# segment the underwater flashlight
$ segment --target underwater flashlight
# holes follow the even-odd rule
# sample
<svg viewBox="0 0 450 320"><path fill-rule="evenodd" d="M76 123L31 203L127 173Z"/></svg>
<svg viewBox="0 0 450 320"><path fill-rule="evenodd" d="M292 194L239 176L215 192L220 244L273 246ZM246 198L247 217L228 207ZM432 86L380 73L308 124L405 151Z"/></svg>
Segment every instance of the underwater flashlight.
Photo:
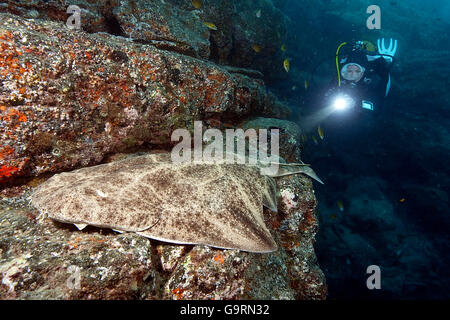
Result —
<svg viewBox="0 0 450 320"><path fill-rule="evenodd" d="M336 111L342 111L348 109L354 105L354 101L350 96L346 95L340 95L336 97L334 101L333 106Z"/></svg>
<svg viewBox="0 0 450 320"><path fill-rule="evenodd" d="M334 108L337 110L343 110L347 108L348 107L348 103L344 98L340 97L338 99L337 97L334 103Z"/></svg>

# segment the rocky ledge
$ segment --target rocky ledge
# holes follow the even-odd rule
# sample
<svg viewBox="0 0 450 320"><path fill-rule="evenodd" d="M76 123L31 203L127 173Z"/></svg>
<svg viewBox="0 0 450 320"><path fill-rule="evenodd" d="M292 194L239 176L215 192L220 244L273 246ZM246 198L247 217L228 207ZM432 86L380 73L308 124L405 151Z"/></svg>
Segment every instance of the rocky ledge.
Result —
<svg viewBox="0 0 450 320"><path fill-rule="evenodd" d="M318 226L315 210L316 201L310 178L297 175L278 178L279 201L278 213L264 210L265 222L278 246L278 250L272 253L260 254L198 246L171 245L131 234L118 234L111 230L89 227L79 232L74 226L58 223L43 217L28 203L30 192L50 174L101 163L138 150L170 149L171 133L178 128L193 129L194 121L201 120L206 126L222 129L239 126L253 117L269 117L278 119L257 118L244 128L280 128L281 155L290 161L300 161L299 129L295 124L281 120L289 115L289 110L266 89L260 72L242 68L242 63L233 63L234 67L219 65L205 59L209 50L201 39L185 50L178 40L173 47L153 43L152 35L141 34L136 43L129 34L125 36L69 30L61 21L61 9L52 1L47 5L56 6L54 11L36 11L23 0L16 5L0 6L0 22L0 212L0 299L325 299L327 290L324 276L318 265L313 247ZM116 19L129 13L115 9ZM218 38L210 37L217 44L227 42Z"/></svg>
<svg viewBox="0 0 450 320"><path fill-rule="evenodd" d="M195 120L201 120L215 127L220 127L221 123L235 124L252 115L286 117L290 111L267 91L262 80L248 76L256 73L237 68L225 68L210 62L170 51L158 49L150 45L137 44L109 34L91 34L71 30L61 23L23 19L14 15L0 13L0 129L0 182L21 176L35 176L47 172L55 172L100 163L107 155L146 145L161 147L170 144L171 133L178 128L192 129Z"/></svg>
<svg viewBox="0 0 450 320"><path fill-rule="evenodd" d="M265 209L264 214L265 222L278 245L278 250L272 253L259 254L240 251L215 249L205 246L172 245L131 234L119 234L111 230L91 227L78 231L74 225L64 224L41 218L36 210L26 204L32 185L5 189L2 193L0 212L0 299L324 299L326 295L325 278L318 265L313 246L319 223L315 214L316 201L309 177L297 176L278 178L277 183L280 194L277 214Z"/></svg>

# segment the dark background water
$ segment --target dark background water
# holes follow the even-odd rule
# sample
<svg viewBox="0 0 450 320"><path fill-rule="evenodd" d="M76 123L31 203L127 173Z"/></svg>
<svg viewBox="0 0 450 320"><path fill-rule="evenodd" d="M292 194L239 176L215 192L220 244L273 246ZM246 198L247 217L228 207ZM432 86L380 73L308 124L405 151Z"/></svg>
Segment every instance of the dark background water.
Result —
<svg viewBox="0 0 450 320"><path fill-rule="evenodd" d="M450 299L449 242L450 219L449 210L450 172L450 123L448 83L450 60L448 35L450 14L450 2L437 1L409 1L405 4L394 1L377 1L382 9L382 31L370 31L365 28L365 1L274 1L292 20L287 22L288 32L286 37L294 70L285 78L269 82L270 86L296 110L293 120L306 125L308 117L319 111L323 100L322 89L335 75L334 56L338 43L363 39L375 42L378 37L399 38L399 48L392 73L393 85L383 113L357 116L350 114L333 115L319 122L325 133L324 141L318 138L316 122L307 134L317 136L318 144L309 139L303 151L303 160L312 164L315 170L325 181L325 185L316 185L320 226L316 247L319 262L326 275L331 299L361 298ZM366 288L366 267L377 264L381 269L382 289L371 291ZM302 86L304 78L312 83L307 91ZM344 212L339 211L337 200L344 204ZM292 90L294 85L301 89Z"/></svg>

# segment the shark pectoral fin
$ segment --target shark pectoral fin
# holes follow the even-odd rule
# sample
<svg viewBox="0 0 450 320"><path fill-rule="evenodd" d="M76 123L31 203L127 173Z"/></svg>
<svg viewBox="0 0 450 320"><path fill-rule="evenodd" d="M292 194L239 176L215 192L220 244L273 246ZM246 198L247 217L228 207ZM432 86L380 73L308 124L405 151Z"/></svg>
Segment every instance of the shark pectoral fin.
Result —
<svg viewBox="0 0 450 320"><path fill-rule="evenodd" d="M297 174L304 174L312 178L322 184L324 184L324 183L318 176L311 167L307 166L302 166L296 171L292 171L284 169L283 170L279 170L278 174L275 176L273 177L280 177L292 175Z"/></svg>
<svg viewBox="0 0 450 320"><path fill-rule="evenodd" d="M307 175L317 181L322 184L324 184L324 183L318 176L311 167L303 167L302 169L303 173Z"/></svg>
<svg viewBox="0 0 450 320"><path fill-rule="evenodd" d="M275 175L271 175L271 177L280 177L292 174L294 173L293 171L289 170L286 168L284 168L280 166L278 169L278 171ZM295 172L297 172L296 170Z"/></svg>
<svg viewBox="0 0 450 320"><path fill-rule="evenodd" d="M299 166L301 167L306 166L310 166L310 164L306 164L302 162L303 163L277 163L281 166L285 166L292 167Z"/></svg>
<svg viewBox="0 0 450 320"><path fill-rule="evenodd" d="M277 190L276 183L273 178L267 177L267 188L263 193L263 205L268 208L272 211L277 213L278 212L277 203Z"/></svg>

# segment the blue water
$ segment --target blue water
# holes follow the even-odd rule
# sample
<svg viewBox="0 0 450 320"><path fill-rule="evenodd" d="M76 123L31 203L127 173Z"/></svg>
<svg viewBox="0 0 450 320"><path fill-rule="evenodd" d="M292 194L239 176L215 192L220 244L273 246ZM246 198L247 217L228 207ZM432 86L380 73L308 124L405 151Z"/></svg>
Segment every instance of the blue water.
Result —
<svg viewBox="0 0 450 320"><path fill-rule="evenodd" d="M293 20L288 25L287 41L292 49L290 53L296 64L292 75L283 82L270 83L279 94L284 95L298 113L292 119L299 122L320 110L323 99L323 89L335 76L334 55L338 44L345 41L368 40L375 42L378 37L399 38L399 49L391 72L392 88L382 113L346 114L333 114L320 122L326 137L316 145L309 139L303 151L304 162L312 163L316 171L326 182L323 186L315 185L320 223L316 249L320 264L326 275L330 299L448 299L450 295L449 247L450 135L449 95L447 91L450 52L448 30L450 15L450 2L436 0L425 3L421 1L408 1L409 10L399 1L378 1L382 9L382 17L398 16L397 20L383 19L381 31L371 31L364 28L365 8L346 1L323 1L322 11L309 1L279 1L279 7ZM381 290L369 290L365 283L370 275L365 272L369 265L378 265L381 270ZM291 91L291 85L304 77L312 82L309 90ZM316 124L308 134L317 136ZM345 17L346 11L360 16ZM338 200L343 203L343 212L337 205ZM294 35L303 40L292 41ZM311 37L308 31L313 31L316 37Z"/></svg>

